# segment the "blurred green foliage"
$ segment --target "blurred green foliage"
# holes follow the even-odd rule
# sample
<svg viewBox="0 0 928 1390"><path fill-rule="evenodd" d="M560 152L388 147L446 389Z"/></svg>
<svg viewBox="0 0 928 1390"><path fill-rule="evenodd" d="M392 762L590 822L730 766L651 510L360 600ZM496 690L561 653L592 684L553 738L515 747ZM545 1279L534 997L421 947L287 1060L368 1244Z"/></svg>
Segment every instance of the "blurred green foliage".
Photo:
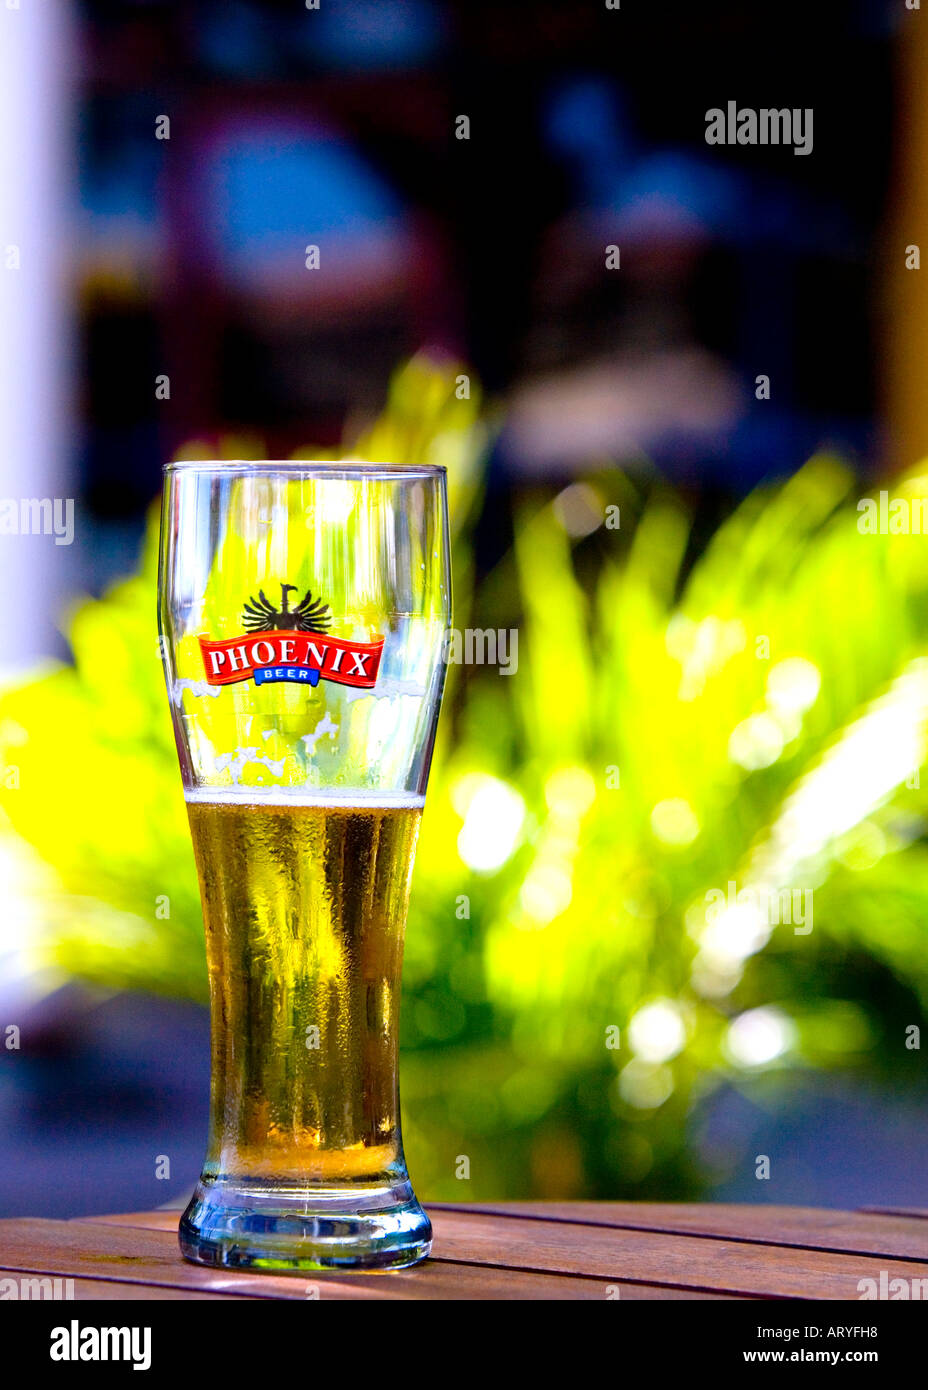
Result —
<svg viewBox="0 0 928 1390"><path fill-rule="evenodd" d="M556 497L539 491L520 497L512 552L475 587L471 530L481 507L486 430L476 396L458 400L453 371L416 358L395 376L384 417L346 453L355 458L447 464L454 535L455 626L516 630L518 669L507 675L491 665L452 665L417 862L404 977L402 1080L407 1157L422 1195L461 1199L456 1160L470 1158L467 1198L535 1196L688 1196L739 1160L719 1147L710 1162L694 1149L692 1114L723 1083L769 1098L802 1068L846 1068L915 1084L919 1053L906 1047L906 1026L924 1024L928 998L925 750L927 702L928 547L922 536L861 534L853 476L835 458L817 457L784 484L755 491L706 542L695 543L688 504L659 481L597 470ZM9 824L55 871L44 954L67 973L105 986L207 998L197 887L159 657L155 622L156 538L154 518L139 573L70 615L74 663L2 694L0 724ZM895 496L923 499L928 479L915 475L896 484Z"/></svg>

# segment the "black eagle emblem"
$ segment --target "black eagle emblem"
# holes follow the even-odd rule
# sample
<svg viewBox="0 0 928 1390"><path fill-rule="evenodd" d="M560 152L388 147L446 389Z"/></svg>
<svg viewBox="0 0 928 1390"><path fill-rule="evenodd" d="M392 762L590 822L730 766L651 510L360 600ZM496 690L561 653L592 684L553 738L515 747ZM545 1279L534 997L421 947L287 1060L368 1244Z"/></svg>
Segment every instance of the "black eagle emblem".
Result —
<svg viewBox="0 0 928 1390"><path fill-rule="evenodd" d="M288 605L288 592L298 592L298 586L281 583L281 607L277 609L269 602L262 589L258 591L258 598L251 596L244 606L242 618L245 629L249 632L273 631L277 630L324 633L328 630L331 620L329 606L318 599L314 601L311 591L307 590L301 602L291 609Z"/></svg>

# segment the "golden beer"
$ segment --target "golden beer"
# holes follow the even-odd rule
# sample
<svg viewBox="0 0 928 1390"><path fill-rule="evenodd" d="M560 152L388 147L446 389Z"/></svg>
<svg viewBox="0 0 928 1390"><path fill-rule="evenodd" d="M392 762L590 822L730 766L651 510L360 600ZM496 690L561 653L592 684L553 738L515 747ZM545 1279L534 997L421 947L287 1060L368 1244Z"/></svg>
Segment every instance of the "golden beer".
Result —
<svg viewBox="0 0 928 1390"><path fill-rule="evenodd" d="M187 800L203 906L212 1012L211 1128L203 1176L248 1187L339 1189L390 1184L402 1163L396 1076L401 966L410 881L421 812L421 798L410 797L393 804L290 799L280 791L272 803L234 798Z"/></svg>

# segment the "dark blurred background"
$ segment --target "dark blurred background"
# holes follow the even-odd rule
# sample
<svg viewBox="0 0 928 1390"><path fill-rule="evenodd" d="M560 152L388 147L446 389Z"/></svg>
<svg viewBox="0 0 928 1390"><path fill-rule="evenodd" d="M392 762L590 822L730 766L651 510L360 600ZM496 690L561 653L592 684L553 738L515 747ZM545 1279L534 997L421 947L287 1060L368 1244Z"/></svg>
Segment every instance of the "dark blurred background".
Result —
<svg viewBox="0 0 928 1390"><path fill-rule="evenodd" d="M513 413L492 461L499 486L532 470L565 478L594 452L630 460L641 454L696 491L738 493L829 443L853 458L881 456L878 260L892 161L894 32L905 16L899 5L850 4L837 15L787 3L771 14L734 4L627 6L619 14L596 4L441 3L433 0L328 0L316 13L293 3L81 4L71 50L78 76L77 377L81 416L75 468L83 503L105 538L138 531L165 458L194 438L212 449L223 435L259 441L267 456L284 456L307 441L336 445L352 412L374 413L394 363L426 344L464 358L489 392L507 397ZM813 157L774 147L706 147L705 111L748 96L755 105L815 108ZM752 409L757 374L773 382L768 408ZM606 245L620 245L622 273L603 274ZM322 275L304 271L303 247L319 246ZM170 376L170 400L156 399L155 377ZM470 118L469 140L454 138L459 114ZM155 139L158 117L170 117L170 139Z"/></svg>

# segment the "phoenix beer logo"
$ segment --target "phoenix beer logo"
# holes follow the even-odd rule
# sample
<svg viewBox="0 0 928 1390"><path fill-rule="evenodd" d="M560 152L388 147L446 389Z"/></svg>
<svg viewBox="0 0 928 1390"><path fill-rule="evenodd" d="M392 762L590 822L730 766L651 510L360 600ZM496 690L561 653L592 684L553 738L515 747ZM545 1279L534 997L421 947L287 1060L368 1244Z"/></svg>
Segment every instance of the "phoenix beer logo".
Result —
<svg viewBox="0 0 928 1390"><path fill-rule="evenodd" d="M214 640L199 636L207 683L219 687L252 679L256 685L284 682L303 683L316 687L321 679L358 688L372 688L376 683L384 641L360 642L332 636L328 630L332 621L329 606L307 589L301 601L291 608L288 595L300 592L297 585L282 583L280 608L270 603L262 589L245 601L241 619L245 632L237 638Z"/></svg>
<svg viewBox="0 0 928 1390"><path fill-rule="evenodd" d="M276 611L268 601L262 589L258 591L258 598L251 597L244 606L242 622L248 632L262 631L289 630L324 633L330 625L329 606L314 600L308 589L301 602L292 610L288 610L288 592L298 592L297 586L281 583L281 607Z"/></svg>

